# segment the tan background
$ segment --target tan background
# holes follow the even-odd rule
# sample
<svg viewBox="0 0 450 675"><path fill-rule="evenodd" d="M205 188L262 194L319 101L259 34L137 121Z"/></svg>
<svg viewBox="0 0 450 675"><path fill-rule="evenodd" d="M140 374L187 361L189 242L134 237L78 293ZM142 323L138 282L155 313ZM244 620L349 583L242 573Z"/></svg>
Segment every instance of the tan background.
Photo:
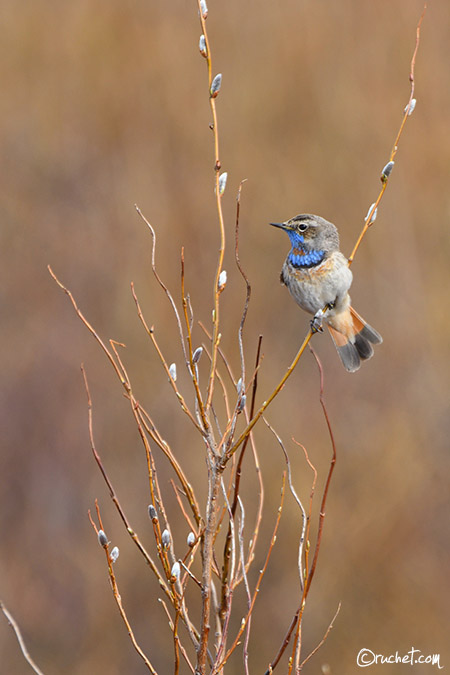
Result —
<svg viewBox="0 0 450 675"><path fill-rule="evenodd" d="M138 398L147 406L184 463L201 496L205 489L201 444L179 415L165 377L137 319L128 284L133 279L149 323L154 323L168 361L182 362L170 311L149 270L150 235L132 207L136 202L159 231L159 269L178 297L180 247L186 250L187 282L197 318L209 321L218 235L212 188L212 142L204 63L197 50L199 27L195 1L73 2L3 0L0 12L0 162L2 349L0 504L0 595L19 621L32 654L46 673L122 675L147 672L133 651L111 597L103 558L85 514L99 496L109 538L122 549L117 568L123 599L139 639L161 673L171 673L172 652L154 581L124 533L89 451L86 403L78 364L85 362L94 398L96 442L133 525L152 550L144 459L125 399L106 362L47 273L48 262L74 292L84 312L103 337L121 339ZM357 673L356 654L364 646L384 655L416 649L441 655L441 664L449 668L449 413L450 151L449 2L435 1L427 12L417 64L417 107L405 130L390 184L379 215L354 264L353 304L385 337L373 360L353 377L343 371L327 335L313 340L326 370L326 398L338 446L338 461L329 499L322 552L304 623L304 656L320 640L340 600L342 611L325 646L303 672L317 674L326 662L334 675ZM264 334L264 362L260 380L259 401L273 388L307 330L307 320L277 281L288 240L266 224L302 212L319 213L339 225L343 251L349 253L379 186L379 172L387 160L409 93L408 74L421 0L286 0L281 3L211 0L208 21L215 71L224 73L218 104L222 163L229 176L224 205L229 246L225 260L230 279L223 297L223 344L237 370L236 335L245 289L234 269L232 244L237 186L246 177L241 214L241 259L254 287L245 340L249 367L253 362L257 334ZM290 449L298 492L307 501L311 476L291 435L306 445L324 480L330 448L318 400L318 378L311 355L307 354L268 416ZM251 673L262 673L275 652L298 600L296 560L299 520L296 506L288 499L273 564L262 590L251 643ZM283 459L274 439L262 428L257 437L266 486L265 522L270 533L277 508ZM0 672L15 675L29 671L3 618L0 622ZM170 513L182 553L186 528L175 506ZM245 494L251 523L253 470L249 462ZM254 569L261 567L268 535L264 534ZM410 666L384 666L384 673L406 672ZM435 672L430 666L416 666L413 675ZM168 496L168 473L162 464L161 479ZM242 673L241 660L235 659L229 672Z"/></svg>

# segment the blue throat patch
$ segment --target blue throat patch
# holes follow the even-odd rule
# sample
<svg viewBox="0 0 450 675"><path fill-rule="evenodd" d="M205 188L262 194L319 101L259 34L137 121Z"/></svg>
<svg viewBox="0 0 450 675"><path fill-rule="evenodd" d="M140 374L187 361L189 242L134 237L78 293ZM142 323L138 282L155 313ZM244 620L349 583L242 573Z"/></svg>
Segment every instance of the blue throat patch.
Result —
<svg viewBox="0 0 450 675"><path fill-rule="evenodd" d="M288 259L291 264L295 268L308 268L313 267L319 264L323 261L325 254L324 250L315 250L307 252L302 249L292 249L288 255ZM298 253L294 253L294 250L299 251Z"/></svg>
<svg viewBox="0 0 450 675"><path fill-rule="evenodd" d="M313 267L321 263L325 256L325 250L313 250L307 251L304 247L304 237L298 233L293 231L287 231L292 245L292 248L288 256L288 259L291 265L295 268L308 268Z"/></svg>

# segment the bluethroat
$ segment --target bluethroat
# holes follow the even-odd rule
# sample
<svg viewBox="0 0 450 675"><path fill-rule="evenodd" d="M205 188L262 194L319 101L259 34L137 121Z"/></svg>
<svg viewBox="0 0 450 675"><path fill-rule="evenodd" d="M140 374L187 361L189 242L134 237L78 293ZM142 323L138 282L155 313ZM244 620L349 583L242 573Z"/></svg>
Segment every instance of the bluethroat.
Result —
<svg viewBox="0 0 450 675"><path fill-rule="evenodd" d="M286 231L290 239L291 247L283 266L281 274L281 282L286 285L297 304L303 309L314 316L311 322L311 329L315 332L322 329L322 320L326 323L341 360L347 371L354 372L360 368L361 360L367 360L374 354L373 345L382 343L382 336L367 323L350 305L349 289L351 285L353 276L346 259L339 249L339 237L337 229L332 223L319 216L310 214L300 214L282 223L270 223Z"/></svg>

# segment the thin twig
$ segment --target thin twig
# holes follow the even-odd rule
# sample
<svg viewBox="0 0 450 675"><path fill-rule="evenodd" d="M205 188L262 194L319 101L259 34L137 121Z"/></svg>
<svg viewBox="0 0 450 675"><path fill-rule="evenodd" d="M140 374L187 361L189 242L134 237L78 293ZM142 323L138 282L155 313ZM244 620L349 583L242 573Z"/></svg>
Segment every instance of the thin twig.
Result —
<svg viewBox="0 0 450 675"><path fill-rule="evenodd" d="M329 634L333 627L335 621L340 611L341 607L341 603L339 602L337 609L322 639L319 643L301 663L298 669L298 673L302 670L304 666L317 652L322 646L325 642Z"/></svg>
<svg viewBox="0 0 450 675"><path fill-rule="evenodd" d="M218 214L220 237L219 253L218 258L214 282L213 296L214 300L213 321L211 364L205 407L207 413L212 402L216 369L217 355L219 343L219 298L220 294L219 283L220 274L222 270L225 248L225 230L221 199L222 195L219 186L219 172L221 168L221 163L219 153L219 139L218 120L216 106L216 98L211 94L212 74L212 66L211 51L208 34L206 27L206 18L203 14L201 0L197 0L202 33L205 39L206 53L206 60L208 75L208 89L210 93L209 99L212 117L212 127L214 142L214 161L216 205Z"/></svg>
<svg viewBox="0 0 450 675"><path fill-rule="evenodd" d="M275 430L266 419L267 418L263 417L265 423L277 440L281 448L284 455L288 470L288 481L290 490L296 502L300 509L302 516L302 527L299 544L298 563L299 570L300 584L302 591L304 586L304 579L302 561L303 544L305 539L305 535L307 520L306 512L300 499L298 496L292 483L292 476L290 459L283 442L281 438ZM305 448L302 449L306 452Z"/></svg>
<svg viewBox="0 0 450 675"><path fill-rule="evenodd" d="M174 300L169 290L162 280L157 271L155 259L156 255L156 233L149 221L143 214L138 206L136 204L135 207L137 212L149 228L152 236L152 252L151 261L153 274L161 287L164 291L171 305L174 312L178 328L180 340L186 363L188 361L185 346L181 320Z"/></svg>
<svg viewBox="0 0 450 675"><path fill-rule="evenodd" d="M52 270L50 266L47 267L52 277L58 285L66 294L69 298L77 314L83 323L99 344L113 367L130 401L132 409L138 428L141 438L144 444L147 455L147 461L149 462L150 449L146 437L142 430L139 420L143 418L139 416L138 410L144 412L132 394L131 385L129 381L125 376L123 365L120 361L117 352L113 347L115 355L119 360L119 365L100 337L92 326L87 320L79 308L72 293L61 283ZM153 439L166 454L171 455L171 462L189 498L190 505L197 520L199 523L200 517L197 504L192 489L186 479L181 469L171 453L168 444L161 438L154 425L149 426L145 429ZM149 464L149 477L151 477L151 470Z"/></svg>
<svg viewBox="0 0 450 675"><path fill-rule="evenodd" d="M174 479L170 479L170 482L174 491L175 496L184 517L189 526L191 531L195 531L195 528L191 521L189 516L185 509L182 501L180 497L180 490L173 480ZM184 496L187 495L183 492Z"/></svg>
<svg viewBox="0 0 450 675"><path fill-rule="evenodd" d="M134 648L145 664L148 669L153 675L157 675L157 672L137 642L125 611L122 602L113 568L112 560L109 551L109 544L107 542L102 546L104 550L106 557L108 569L111 588L120 614L125 625ZM92 525L98 537L98 530L89 512L89 517ZM97 513L99 514L98 505L97 507Z"/></svg>
<svg viewBox="0 0 450 675"><path fill-rule="evenodd" d="M189 370L195 391L198 408L204 429L209 429L210 425L206 415L205 409L200 390L196 370L196 366L193 362L193 352L191 326L191 321L188 315L188 302L185 293L185 277L184 254L184 249L181 250L181 290L182 302L187 332L188 347L189 353Z"/></svg>
<svg viewBox="0 0 450 675"><path fill-rule="evenodd" d="M251 286L248 278L242 266L239 255L239 225L240 205L241 193L243 185L247 179L241 181L238 189L236 209L235 238L235 259L237 267L246 285L246 296L238 333L239 348L241 363L241 377L243 382L245 382L245 363L243 345L243 331L248 311L251 293Z"/></svg>
<svg viewBox="0 0 450 675"><path fill-rule="evenodd" d="M86 375L83 365L82 370L88 402L89 426L89 432L92 452L110 492L110 496L118 511L120 516L126 527L128 533L142 554L158 580L160 586L173 605L174 602L174 595L168 587L164 578L160 573L155 563L140 541L138 536L134 530L130 526L109 478L104 468L94 442L92 420L92 404ZM152 492L152 498L158 505L166 523L167 519L164 508L156 477L156 473L149 447L138 420L139 430L145 444L149 469L151 476L150 482L152 486L155 483L156 495ZM188 616L187 611L183 603L182 610L183 620L192 642L197 649L198 643L198 632L192 624ZM161 549L161 533L158 521L156 525L155 536L159 552ZM161 554L160 558L166 573L167 579L170 575L169 564L167 558ZM138 413L136 404L133 409ZM153 528L155 528L155 524L152 519ZM173 552L171 548L172 557L174 557ZM115 349L116 356L119 358L117 353ZM188 486L191 491L193 490Z"/></svg>
<svg viewBox="0 0 450 675"><path fill-rule="evenodd" d="M175 457L169 445L160 435L148 413L135 402L135 409L140 421L148 434L166 456L180 481L187 498L197 524L199 524L201 520L200 510L192 487L187 479L181 466Z"/></svg>
<svg viewBox="0 0 450 675"><path fill-rule="evenodd" d="M69 298L75 311L83 323L85 325L101 347L109 360L122 384L126 388L120 370L111 354L105 344L92 326L83 315L76 302L72 293L58 279L49 264L48 266L48 270L53 279Z"/></svg>
<svg viewBox="0 0 450 675"><path fill-rule="evenodd" d="M237 440L232 446L229 451L230 455L234 453L245 440L267 408L274 399L279 393L294 370L304 351L309 343L313 334L310 329L297 353L284 375L269 397L261 406L252 418L245 429L241 434Z"/></svg>
<svg viewBox="0 0 450 675"><path fill-rule="evenodd" d="M278 529L283 509L285 493L286 473L283 473L283 476L281 492L281 499L276 521L269 547L263 567L260 571L254 591L249 609L246 615L242 620L240 628L232 645L228 650L222 660L218 663L216 663L210 675L217 675L225 665L229 658L236 648L251 616L256 599L259 593L261 583L267 569L270 558L276 541Z"/></svg>
<svg viewBox="0 0 450 675"><path fill-rule="evenodd" d="M229 595L230 579L229 569L230 549L232 532L231 531L231 519L230 522L224 546L222 576L222 589L220 613L223 621L228 610L227 603L227 599ZM231 515L233 519L237 509L243 460L249 437L248 435L243 444L236 467L234 486L234 494L231 509ZM252 389L252 395L250 411L250 418L254 413L255 401L258 381L255 373ZM256 355L256 362L255 367L258 368L261 352L262 336L259 336Z"/></svg>
<svg viewBox="0 0 450 675"><path fill-rule="evenodd" d="M25 642L18 624L12 615L0 599L0 609L13 629L20 647L23 656L27 662L37 675L44 675L44 674L35 663L31 657L26 646Z"/></svg>
<svg viewBox="0 0 450 675"><path fill-rule="evenodd" d="M93 408L86 373L83 365L81 367L88 403L88 424L91 449L95 460L99 468L105 482L109 490L110 496L125 526L128 533L137 547L144 557L147 563L157 578L162 589L170 599L170 592L155 563L144 547L135 531L130 525L124 511L116 494L114 488L104 467L95 445L93 431Z"/></svg>
<svg viewBox="0 0 450 675"><path fill-rule="evenodd" d="M393 145L390 156L389 162L393 162L398 150L398 144L409 114L409 107L414 96L415 86L415 63L420 41L420 36L421 26L427 7L426 2L416 28L416 38L415 47L411 61L409 79L411 84L409 100L404 112L401 124ZM384 176L382 179L382 186L378 196L368 213L362 230L348 259L348 265L351 266L357 251L367 231L374 221L373 217L383 196L388 184L388 177Z"/></svg>
<svg viewBox="0 0 450 675"><path fill-rule="evenodd" d="M329 488L337 457L335 440L324 399L323 393L324 385L323 369L320 361L317 355L311 346L310 348L318 366L320 375L320 391L319 398L322 407L328 430L332 447L332 456L328 473L324 489L320 508L318 532L311 569L307 571L306 592L305 599L309 591L316 568L319 553L323 530L325 515L325 509Z"/></svg>
<svg viewBox="0 0 450 675"><path fill-rule="evenodd" d="M322 497L320 509L318 530L312 563L308 569L309 540L309 523L308 521L307 536L308 539L305 554L306 561L305 568L305 583L293 647L288 673L290 675L295 658L299 659L301 646L301 631L302 619L307 597L309 592L316 568L321 544L325 517L325 508L331 479L336 463L336 447L333 433L327 410L325 404L323 394L324 385L323 370L320 360L310 344L310 349L315 359L318 366L320 377L320 392L319 397L327 425L332 447L332 456L328 473ZM315 481L314 479L313 490L315 486Z"/></svg>
<svg viewBox="0 0 450 675"><path fill-rule="evenodd" d="M228 360L219 345L218 352L221 357L226 369L230 379L234 386L236 386L236 379L233 374L231 367ZM199 319L198 324L202 329L210 341L212 341L212 335L201 321Z"/></svg>
<svg viewBox="0 0 450 675"><path fill-rule="evenodd" d="M244 585L247 597L248 608L250 609L251 603L251 594L247 578L244 551L244 539L243 535L245 520L245 512L240 495L238 498L241 514L239 526L239 546L242 574L244 582ZM245 674L249 675L248 662L248 646L250 637L251 623L251 614L247 624L243 648L243 654Z"/></svg>
<svg viewBox="0 0 450 675"><path fill-rule="evenodd" d="M230 407L227 390L225 385L224 380L219 371L216 368L216 376L221 386L224 401L226 410L226 419L229 420L231 416ZM211 362L211 354L208 349L206 345L202 343L203 348L206 355ZM219 347L219 353L222 359L226 361L226 359L221 349ZM218 428L219 435L222 437L223 434L221 432L217 420L215 420ZM205 332L204 326L199 321L199 324ZM222 444L223 441L219 442Z"/></svg>
<svg viewBox="0 0 450 675"><path fill-rule="evenodd" d="M313 501L318 474L316 469L310 460L307 450L304 446L293 439L295 443L302 448L307 462L313 473L313 481L311 486L308 513L306 519L306 529L304 534L305 546L304 554L305 560L304 568L305 572L305 579L308 572L309 566L310 534L312 510ZM302 587L302 597L299 605L292 619L278 652L276 656L271 662L265 675L270 675L278 664L286 649L290 641L293 631L298 626L297 622L301 621L305 605L305 585L303 582Z"/></svg>
<svg viewBox="0 0 450 675"><path fill-rule="evenodd" d="M180 651L184 658L191 672L195 673L194 668L189 659L186 651L180 642L179 648L180 646ZM174 625L167 606L163 600L159 599L161 603L168 618L169 628L173 632Z"/></svg>
<svg viewBox="0 0 450 675"><path fill-rule="evenodd" d="M252 434L250 436L250 440L255 466L256 475L258 480L259 490L258 505L253 532L249 545L245 567L245 570L247 573L254 558L254 553L258 540L263 511L264 501L264 485L258 455ZM235 581L235 586L241 582L243 577L242 574Z"/></svg>
<svg viewBox="0 0 450 675"><path fill-rule="evenodd" d="M157 352L161 362L166 372L169 381L176 395L182 409L187 415L199 432L203 433L203 429L199 425L190 411L188 406L185 400L179 391L166 360L163 355L161 350L156 340L153 327L149 327L145 319L135 292L133 283L131 283L132 294L136 305L138 316L141 321Z"/></svg>

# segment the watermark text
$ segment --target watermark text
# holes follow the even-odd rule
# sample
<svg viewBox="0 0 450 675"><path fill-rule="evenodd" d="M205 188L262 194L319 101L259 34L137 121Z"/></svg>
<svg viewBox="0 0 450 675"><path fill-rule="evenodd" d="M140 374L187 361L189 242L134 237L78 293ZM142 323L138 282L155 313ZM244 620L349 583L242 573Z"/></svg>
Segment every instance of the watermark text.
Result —
<svg viewBox="0 0 450 675"><path fill-rule="evenodd" d="M445 668L440 662L440 654L435 654L425 655L418 649L412 648L405 654L400 654L397 650L394 654L386 655L378 654L367 648L360 649L356 659L358 667L365 667L377 665L396 664L398 663L411 665L422 664L436 665L439 670Z"/></svg>

